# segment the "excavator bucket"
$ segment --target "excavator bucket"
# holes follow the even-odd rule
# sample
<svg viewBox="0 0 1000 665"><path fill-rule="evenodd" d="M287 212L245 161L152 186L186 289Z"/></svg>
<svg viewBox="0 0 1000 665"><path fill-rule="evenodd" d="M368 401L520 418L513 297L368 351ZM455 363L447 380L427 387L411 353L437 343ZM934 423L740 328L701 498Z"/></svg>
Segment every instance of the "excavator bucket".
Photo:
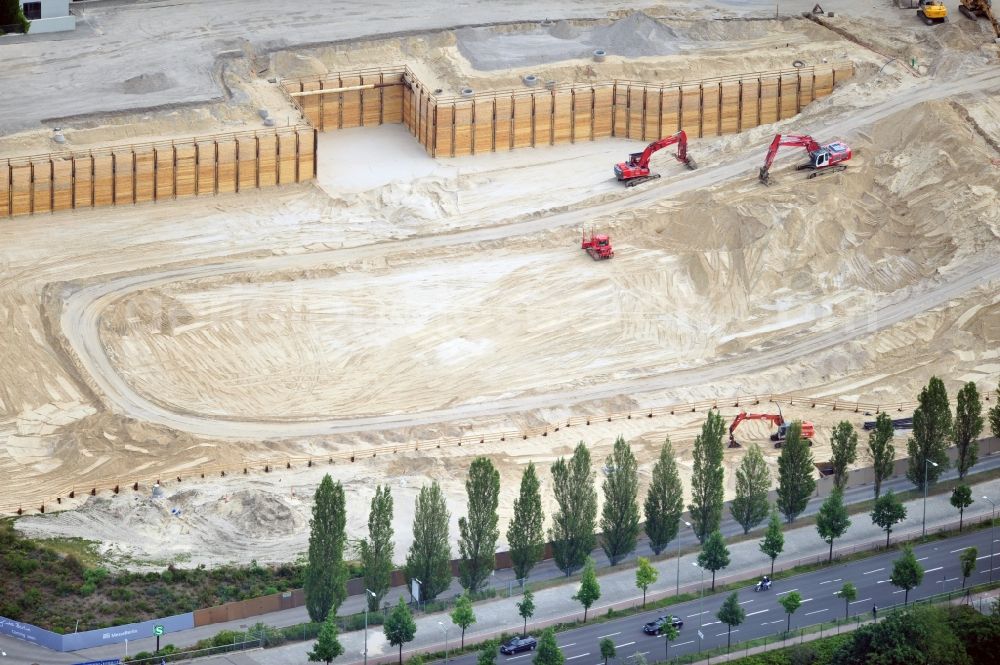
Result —
<svg viewBox="0 0 1000 665"><path fill-rule="evenodd" d="M761 167L759 171L759 181L765 185L769 185L769 170L765 167Z"/></svg>

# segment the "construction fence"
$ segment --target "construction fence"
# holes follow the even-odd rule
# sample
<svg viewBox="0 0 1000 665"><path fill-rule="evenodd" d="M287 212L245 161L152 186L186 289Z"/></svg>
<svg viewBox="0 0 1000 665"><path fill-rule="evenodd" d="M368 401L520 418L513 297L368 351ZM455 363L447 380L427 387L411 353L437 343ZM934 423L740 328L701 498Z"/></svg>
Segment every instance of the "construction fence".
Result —
<svg viewBox="0 0 1000 665"><path fill-rule="evenodd" d="M240 191L309 180L316 175L316 129L300 125L290 127L188 138L80 151L0 159L0 217L127 204Z"/></svg>
<svg viewBox="0 0 1000 665"><path fill-rule="evenodd" d="M402 122L432 157L450 157L615 137L649 141L683 130L692 138L732 134L797 115L807 104L830 94L836 86L854 75L851 62L780 71L760 72L690 81L655 84L628 80L574 84L444 97L429 89L406 67L354 71L281 81L281 85L309 123L321 131Z"/></svg>

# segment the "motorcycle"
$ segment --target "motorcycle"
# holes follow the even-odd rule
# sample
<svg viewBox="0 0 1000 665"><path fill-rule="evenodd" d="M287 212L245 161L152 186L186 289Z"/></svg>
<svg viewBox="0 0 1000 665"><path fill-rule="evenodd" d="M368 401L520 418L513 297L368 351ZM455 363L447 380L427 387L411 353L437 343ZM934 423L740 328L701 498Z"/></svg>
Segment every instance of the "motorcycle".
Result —
<svg viewBox="0 0 1000 665"><path fill-rule="evenodd" d="M754 588L754 592L769 590L771 586L771 580L760 580Z"/></svg>

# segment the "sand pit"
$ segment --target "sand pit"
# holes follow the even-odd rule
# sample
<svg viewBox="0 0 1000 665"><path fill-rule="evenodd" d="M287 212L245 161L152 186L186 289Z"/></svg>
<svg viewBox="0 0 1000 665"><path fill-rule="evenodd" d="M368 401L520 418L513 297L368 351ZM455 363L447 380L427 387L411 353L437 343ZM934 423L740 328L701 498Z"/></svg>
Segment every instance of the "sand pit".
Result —
<svg viewBox="0 0 1000 665"><path fill-rule="evenodd" d="M506 521L519 470L531 459L543 468L583 439L601 461L619 433L633 442L645 482L664 435L674 437L684 469L703 413L624 420L522 440L434 452L402 452L406 444L465 433L533 428L583 413L601 414L743 393L797 393L876 402L909 401L931 374L943 375L950 390L971 379L986 393L1000 375L998 278L1000 227L995 69L978 69L992 53L955 24L935 35L938 51L925 50L923 26L907 22L881 36L878 24L897 16L881 9L833 22L861 44L808 20L714 21L695 11L657 20L654 14L626 14L623 19L480 27L273 53L268 74L282 75L404 63L445 90L519 88L523 73L565 82L622 78L676 80L850 58L857 77L795 118L736 135L706 138L691 145L701 169L689 173L662 152L652 163L662 180L628 191L613 179L611 166L643 143L611 140L442 160L430 159L400 125L323 134L317 182L259 192L15 220L1 227L0 309L8 323L0 365L0 470L6 511L64 497L63 507L79 507L88 485L162 477L166 498L104 493L73 512L19 522L30 533L98 538L123 566L293 560L305 549L309 497L327 470L348 488L350 536L360 536L374 484L390 482L396 497L397 562L408 547L411 497L430 477L442 480L455 520L464 512L464 470L477 453L492 456L503 475L502 522ZM291 123L296 111L249 63L234 57L222 77L239 102L88 121L66 130L76 145L110 144L141 135L143 123L157 137L253 121L258 105ZM847 140L856 151L848 172L810 181L791 168L802 152L781 153L768 189L754 179L766 145L775 131ZM235 464L369 448L400 443L398 454L328 467L199 479L193 468L221 459ZM175 74L137 70L115 82L130 97L187 94ZM610 231L617 257L597 264L578 249L581 227ZM844 414L794 407L785 414L817 422L816 460L829 456L829 429ZM0 140L0 152L49 140L38 132ZM741 438L767 444L767 430L758 423L741 427ZM906 65L912 47L934 78L922 78ZM728 493L741 450L726 453ZM591 62L593 48L609 50L607 62Z"/></svg>

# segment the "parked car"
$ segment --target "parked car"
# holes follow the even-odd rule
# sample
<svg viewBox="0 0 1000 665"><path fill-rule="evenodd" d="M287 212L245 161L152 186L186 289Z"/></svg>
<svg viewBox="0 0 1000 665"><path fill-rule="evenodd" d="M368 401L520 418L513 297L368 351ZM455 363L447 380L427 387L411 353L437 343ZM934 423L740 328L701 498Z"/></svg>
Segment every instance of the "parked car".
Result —
<svg viewBox="0 0 1000 665"><path fill-rule="evenodd" d="M502 654L509 655L525 651L530 651L535 649L537 645L537 640L529 635L519 637L515 637L500 646L500 651Z"/></svg>
<svg viewBox="0 0 1000 665"><path fill-rule="evenodd" d="M668 616L662 616L650 622L646 623L643 627L644 632L651 635L659 635L668 621L672 624L674 628L679 629L683 626L683 621L679 617L667 615Z"/></svg>

